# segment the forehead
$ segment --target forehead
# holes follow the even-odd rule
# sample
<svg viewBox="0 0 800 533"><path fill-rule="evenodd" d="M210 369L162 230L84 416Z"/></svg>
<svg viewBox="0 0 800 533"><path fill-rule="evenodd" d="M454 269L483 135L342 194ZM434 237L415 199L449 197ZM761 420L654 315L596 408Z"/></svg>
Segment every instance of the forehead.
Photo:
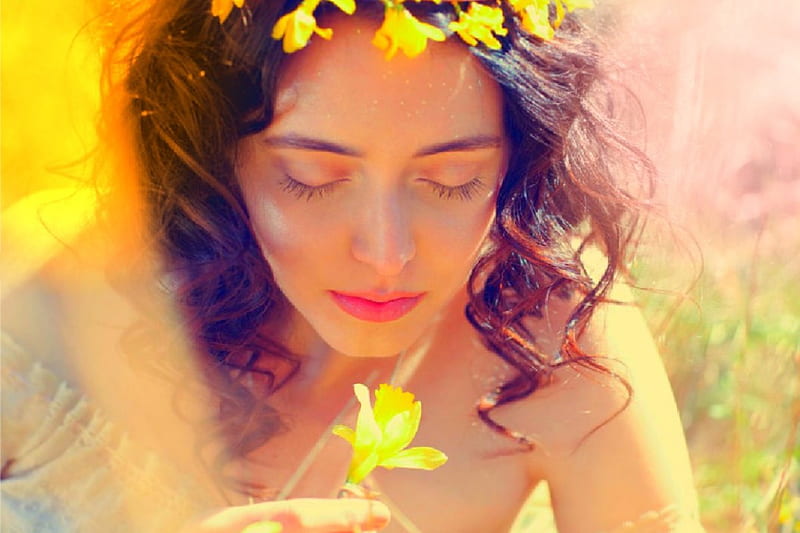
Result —
<svg viewBox="0 0 800 533"><path fill-rule="evenodd" d="M384 52L370 43L379 23L362 17L341 15L323 19L319 25L333 28L334 36L329 42L315 36L306 48L288 56L278 80L275 117L270 129L285 130L314 126L314 134L336 138L347 137L353 143L369 144L389 134L411 136L421 142L477 134L502 134L502 95L499 86L472 54L452 37L443 43L429 41L426 51L414 58L408 58L400 52L387 62Z"/></svg>

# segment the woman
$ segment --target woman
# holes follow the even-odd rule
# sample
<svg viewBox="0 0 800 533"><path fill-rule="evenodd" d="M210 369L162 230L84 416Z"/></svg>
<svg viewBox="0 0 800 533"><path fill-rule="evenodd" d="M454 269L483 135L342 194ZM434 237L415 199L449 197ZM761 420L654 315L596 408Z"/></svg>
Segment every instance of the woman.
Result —
<svg viewBox="0 0 800 533"><path fill-rule="evenodd" d="M632 250L637 201L615 180L648 166L635 150L615 136L602 112L599 55L584 25L558 1L547 19L533 2L466 3L358 1L303 2L182 0L157 4L129 15L108 55L106 126L120 161L104 204L105 230L133 234L147 254L130 255L130 241L124 239L126 269L114 270L113 284L133 307L122 346L127 358L169 379L123 369L101 330L85 325L121 303L97 304L103 280L83 273L62 289L71 258L55 260L38 282L17 291L15 307L30 309L54 290L62 304L52 319L79 340L40 344L23 312L8 325L8 418L14 436L3 449L4 502L15 523L58 531L114 523L113 530L182 527L184 531L237 532L258 523L288 531L507 531L535 486L546 480L559 532L613 531L631 521L657 531L698 529L686 449L669 385L646 327L617 280ZM332 423L354 422L353 383L391 383L413 391L426 410L415 441L447 452L448 463L432 472L375 470L365 484L376 493L336 499L348 469L350 450L345 442L329 438ZM35 461L29 451L43 448L38 412L60 432L77 410L110 419L65 447ZM142 462L147 452L130 453L127 434L162 457L149 494L136 488L142 475L119 471L121 462ZM68 384L74 413L51 414L52 391L61 378ZM63 475L66 468L91 471L93 480L79 485ZM26 358L60 352L47 372ZM151 511L164 494L181 503L171 510ZM90 453L114 439L115 452L100 459ZM152 268L161 282L154 296L144 273ZM99 444L94 437L121 429L127 433ZM26 386L41 405L32 414ZM200 372L187 374L183 353ZM168 311L178 323L159 324ZM52 486L59 496L30 488Z"/></svg>

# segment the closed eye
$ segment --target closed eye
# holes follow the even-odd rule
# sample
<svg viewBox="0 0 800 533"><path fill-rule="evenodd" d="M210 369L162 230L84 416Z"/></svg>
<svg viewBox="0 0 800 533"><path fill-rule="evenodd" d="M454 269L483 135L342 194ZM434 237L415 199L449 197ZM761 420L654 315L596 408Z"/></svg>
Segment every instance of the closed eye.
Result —
<svg viewBox="0 0 800 533"><path fill-rule="evenodd" d="M455 198L467 201L472 199L476 193L485 188L485 184L479 176L464 184L457 186L446 186L434 181L428 180L422 180L428 184L439 197L447 200Z"/></svg>
<svg viewBox="0 0 800 533"><path fill-rule="evenodd" d="M318 186L310 186L296 180L286 173L283 180L279 182L280 187L285 191L293 195L299 199L304 199L307 201L318 198L321 198L331 193L336 186L341 182L339 181L333 182Z"/></svg>
<svg viewBox="0 0 800 533"><path fill-rule="evenodd" d="M481 189L485 188L485 184L479 176L472 180L459 186L447 186L437 182L429 180L423 180L433 191L438 197L446 200L455 199L459 199L465 201L471 200ZM299 199L303 199L307 201L324 197L330 194L337 185L346 180L337 181L318 186L311 186L303 183L293 178L286 173L283 180L279 182L280 187L285 191L293 195Z"/></svg>

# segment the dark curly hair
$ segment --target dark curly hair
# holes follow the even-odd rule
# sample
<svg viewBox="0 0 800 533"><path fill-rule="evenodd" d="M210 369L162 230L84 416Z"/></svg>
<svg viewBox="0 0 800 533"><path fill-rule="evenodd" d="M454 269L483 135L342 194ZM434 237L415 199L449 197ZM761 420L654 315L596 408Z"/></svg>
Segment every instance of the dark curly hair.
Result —
<svg viewBox="0 0 800 533"><path fill-rule="evenodd" d="M297 6L298 1L249 0L244 9L235 9L223 24L210 14L210 0L175 0L141 8L141 3L117 8L129 21L116 30L105 63L106 114L121 113L133 148L138 191L143 200L150 244L159 254L187 333L209 368L205 374L220 398L219 436L228 442L232 456L244 458L282 428L281 417L264 400L296 373L300 360L268 336L269 325L278 322L288 307L254 238L242 193L234 175L232 150L242 136L263 130L272 119L276 83L284 56L280 42L272 39L268 31L279 17ZM509 10L501 50L468 47L502 88L506 128L512 146L509 166L497 198L496 215L488 250L474 267L468 285L470 300L464 312L490 349L518 371L514 379L487 393L476 405L481 420L530 449L534 441L496 422L490 414L494 407L526 397L545 384L555 367L579 364L611 375L600 359L580 351L576 339L617 275L624 271L635 243L643 204L637 198L650 193L653 175L645 156L616 133L598 42L585 24L569 13L552 41L545 42L526 33ZM566 299L577 295L558 355L544 353L524 324L526 317L539 316L550 294ZM445 30L453 15L450 6L416 1L407 5L418 17ZM599 280L592 281L580 259L588 242L602 249L608 265ZM357 13L371 16L377 1L359 0Z"/></svg>

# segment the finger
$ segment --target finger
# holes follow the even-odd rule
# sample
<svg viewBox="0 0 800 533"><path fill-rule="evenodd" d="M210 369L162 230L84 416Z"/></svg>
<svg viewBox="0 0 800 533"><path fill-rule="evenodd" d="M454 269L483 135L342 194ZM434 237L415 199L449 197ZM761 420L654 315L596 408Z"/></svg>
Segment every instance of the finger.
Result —
<svg viewBox="0 0 800 533"><path fill-rule="evenodd" d="M262 521L251 524L241 531L240 533L283 533L283 526L278 522L270 520L266 521Z"/></svg>
<svg viewBox="0 0 800 533"><path fill-rule="evenodd" d="M351 532L359 528L363 531L373 531L381 529L388 523L390 515L388 508L382 503L375 500L357 499L340 500L336 499L316 499L309 498L272 502L267 502L226 508L210 512L182 528L180 533L240 533L251 525L273 521L280 524L282 533L328 533Z"/></svg>
<svg viewBox="0 0 800 533"><path fill-rule="evenodd" d="M258 516L260 520L267 519L279 522L283 525L283 533L338 533L359 528L363 531L372 530L380 530L388 524L390 517L389 509L381 502L373 500L357 499L342 500L322 499L294 499L281 502L272 502L270 507L264 507L269 516ZM250 506L255 513L260 504Z"/></svg>

